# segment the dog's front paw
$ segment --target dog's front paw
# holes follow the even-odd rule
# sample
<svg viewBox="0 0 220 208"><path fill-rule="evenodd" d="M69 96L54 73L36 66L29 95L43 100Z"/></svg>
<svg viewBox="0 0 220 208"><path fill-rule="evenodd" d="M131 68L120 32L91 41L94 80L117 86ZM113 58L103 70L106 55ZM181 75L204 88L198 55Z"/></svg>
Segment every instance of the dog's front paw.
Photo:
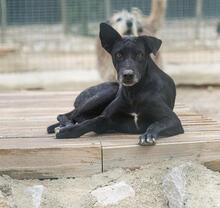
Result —
<svg viewBox="0 0 220 208"><path fill-rule="evenodd" d="M55 123L57 124L54 124L48 127L47 129L47 133L50 134L55 133L55 129L61 125L59 123Z"/></svg>
<svg viewBox="0 0 220 208"><path fill-rule="evenodd" d="M52 126L47 127L47 133L50 134L55 133L55 128L57 128L53 126L55 125L50 125Z"/></svg>
<svg viewBox="0 0 220 208"><path fill-rule="evenodd" d="M145 134L144 134L139 137L139 141L138 144L142 146L151 146L156 144L156 136L152 135L154 134L147 133Z"/></svg>

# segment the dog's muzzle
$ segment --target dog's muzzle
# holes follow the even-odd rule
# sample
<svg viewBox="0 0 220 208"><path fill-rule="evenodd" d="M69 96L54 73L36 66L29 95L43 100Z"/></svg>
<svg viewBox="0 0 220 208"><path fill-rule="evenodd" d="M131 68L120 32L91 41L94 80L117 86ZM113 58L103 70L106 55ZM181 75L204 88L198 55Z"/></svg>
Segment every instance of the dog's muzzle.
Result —
<svg viewBox="0 0 220 208"><path fill-rule="evenodd" d="M137 79L133 70L129 69L123 71L121 76L120 78L120 82L125 86L132 86L137 83Z"/></svg>

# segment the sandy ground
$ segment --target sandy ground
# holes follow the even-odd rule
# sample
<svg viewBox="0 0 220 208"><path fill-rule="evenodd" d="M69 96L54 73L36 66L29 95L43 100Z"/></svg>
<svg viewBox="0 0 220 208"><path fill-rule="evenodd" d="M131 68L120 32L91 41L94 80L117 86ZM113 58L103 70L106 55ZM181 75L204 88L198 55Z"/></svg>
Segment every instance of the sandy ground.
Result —
<svg viewBox="0 0 220 208"><path fill-rule="evenodd" d="M0 177L0 192L5 197L0 198L0 207L3 208L7 207L5 203L9 203L14 208L28 208L33 207L52 208L99 208L104 207L97 202L96 198L91 195L91 191L101 187L118 183L122 181L131 186L135 192L135 196L127 198L114 205L107 205L106 208L168 208L169 204L167 199L164 194L162 186L165 177L174 167L178 167L183 164L187 165L186 175L185 179L186 181L184 203L183 208L220 208L220 173L211 171L200 165L194 162L172 159L151 164L147 164L139 169L133 170L116 169L90 177L85 177L73 179L45 180L41 181L39 180L13 180L7 177ZM26 191L33 185L43 186L43 190L39 206L33 204L33 198L30 192Z"/></svg>

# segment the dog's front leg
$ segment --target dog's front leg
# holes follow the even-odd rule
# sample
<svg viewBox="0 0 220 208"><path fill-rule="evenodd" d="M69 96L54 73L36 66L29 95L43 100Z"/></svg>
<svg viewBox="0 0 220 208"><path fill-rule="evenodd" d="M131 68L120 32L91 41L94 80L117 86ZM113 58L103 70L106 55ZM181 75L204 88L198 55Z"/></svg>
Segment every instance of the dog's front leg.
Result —
<svg viewBox="0 0 220 208"><path fill-rule="evenodd" d="M111 118L112 116L113 115L119 111L121 107L122 108L123 107L123 103L121 98L120 97L116 97L104 110L101 114L101 115L107 119Z"/></svg>
<svg viewBox="0 0 220 208"><path fill-rule="evenodd" d="M139 144L144 146L145 145L153 145L156 143L156 139L160 136L171 136L179 134L184 132L183 128L179 119L175 113L170 109L168 109L164 110L163 108L163 112L159 111L159 114L157 115L161 115L163 116L162 117L160 120L158 117L157 121L154 122L150 125L148 127L145 133L139 137ZM164 112L166 112L167 115L163 115Z"/></svg>

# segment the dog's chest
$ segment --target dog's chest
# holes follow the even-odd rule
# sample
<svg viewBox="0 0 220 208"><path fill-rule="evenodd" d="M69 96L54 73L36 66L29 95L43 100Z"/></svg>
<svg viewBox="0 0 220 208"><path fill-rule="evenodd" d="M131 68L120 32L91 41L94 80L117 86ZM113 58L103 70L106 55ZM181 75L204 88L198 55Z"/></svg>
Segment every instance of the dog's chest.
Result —
<svg viewBox="0 0 220 208"><path fill-rule="evenodd" d="M138 125L138 114L134 112L129 114L132 116L133 116L136 127L139 128Z"/></svg>

